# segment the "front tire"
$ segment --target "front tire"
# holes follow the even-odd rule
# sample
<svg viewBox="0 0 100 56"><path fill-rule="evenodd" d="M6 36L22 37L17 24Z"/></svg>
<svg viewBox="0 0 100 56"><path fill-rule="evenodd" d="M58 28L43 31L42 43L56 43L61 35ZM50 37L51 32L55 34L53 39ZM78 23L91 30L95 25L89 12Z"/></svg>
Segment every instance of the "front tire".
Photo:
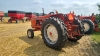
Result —
<svg viewBox="0 0 100 56"><path fill-rule="evenodd" d="M16 19L16 23L19 23L19 21L20 20Z"/></svg>
<svg viewBox="0 0 100 56"><path fill-rule="evenodd" d="M43 39L45 44L49 47L55 49L61 49L64 45L67 39L67 35L68 37L67 32L68 31L66 31L64 23L62 21L55 17L50 17L50 18L45 20L42 25L42 31L41 29L42 37Z"/></svg>
<svg viewBox="0 0 100 56"><path fill-rule="evenodd" d="M3 17L0 17L1 22L3 22L4 21Z"/></svg>
<svg viewBox="0 0 100 56"><path fill-rule="evenodd" d="M25 21L26 20L22 19L22 22L25 23Z"/></svg>
<svg viewBox="0 0 100 56"><path fill-rule="evenodd" d="M7 21L10 23L12 23L12 20L10 19Z"/></svg>
<svg viewBox="0 0 100 56"><path fill-rule="evenodd" d="M29 29L28 28L27 33L28 38L33 38L34 37L34 33L33 29Z"/></svg>

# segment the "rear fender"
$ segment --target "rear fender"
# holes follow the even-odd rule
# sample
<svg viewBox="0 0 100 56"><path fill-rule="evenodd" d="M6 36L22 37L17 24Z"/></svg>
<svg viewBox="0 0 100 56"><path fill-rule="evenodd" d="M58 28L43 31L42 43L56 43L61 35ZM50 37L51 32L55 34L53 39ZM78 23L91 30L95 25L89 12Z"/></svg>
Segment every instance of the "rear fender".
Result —
<svg viewBox="0 0 100 56"><path fill-rule="evenodd" d="M57 14L49 16L52 17L56 17L61 19L64 20L64 18L63 14Z"/></svg>

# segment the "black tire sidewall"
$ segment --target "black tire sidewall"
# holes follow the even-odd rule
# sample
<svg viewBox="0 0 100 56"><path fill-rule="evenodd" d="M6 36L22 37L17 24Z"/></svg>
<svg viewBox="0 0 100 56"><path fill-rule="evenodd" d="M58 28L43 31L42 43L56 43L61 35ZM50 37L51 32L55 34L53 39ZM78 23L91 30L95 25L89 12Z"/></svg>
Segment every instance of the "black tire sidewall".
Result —
<svg viewBox="0 0 100 56"><path fill-rule="evenodd" d="M29 29L28 28L27 33L28 38L33 38L34 37L34 33L33 29ZM28 31L32 32L31 33L31 37L28 36Z"/></svg>
<svg viewBox="0 0 100 56"><path fill-rule="evenodd" d="M91 34L93 32L94 28L94 23L89 19L83 19L82 21L84 25L84 22L89 24L90 28L88 31L84 32L86 34Z"/></svg>
<svg viewBox="0 0 100 56"><path fill-rule="evenodd" d="M64 31L63 27L60 26L63 25L57 22L58 21L60 20L57 20L58 19L54 17L55 19L55 20L50 18L51 19L46 19L42 25L41 34L42 32L42 37L44 41L45 44L51 48L58 49L60 49L64 44L66 40L66 38L63 34L63 29ZM52 44L48 43L46 39L45 40L44 32L44 28L47 24L51 24L54 25L57 30L58 34L58 41L57 39L56 43ZM53 18L53 17L52 17L52 18Z"/></svg>

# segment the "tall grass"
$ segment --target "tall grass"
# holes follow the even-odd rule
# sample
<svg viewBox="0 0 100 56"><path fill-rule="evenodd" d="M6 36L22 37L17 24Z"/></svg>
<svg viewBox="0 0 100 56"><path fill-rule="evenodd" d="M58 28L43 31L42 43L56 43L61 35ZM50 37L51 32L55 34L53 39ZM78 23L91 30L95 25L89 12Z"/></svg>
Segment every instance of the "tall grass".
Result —
<svg viewBox="0 0 100 56"><path fill-rule="evenodd" d="M93 32L92 36L92 40L97 42L99 45L100 47L100 32ZM100 27L100 22L99 24L99 29Z"/></svg>

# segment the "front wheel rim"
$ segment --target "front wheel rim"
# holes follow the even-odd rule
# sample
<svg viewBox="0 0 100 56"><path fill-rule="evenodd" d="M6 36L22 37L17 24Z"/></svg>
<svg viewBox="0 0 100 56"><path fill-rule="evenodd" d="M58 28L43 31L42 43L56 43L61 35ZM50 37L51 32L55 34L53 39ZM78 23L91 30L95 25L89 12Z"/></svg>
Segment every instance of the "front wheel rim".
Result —
<svg viewBox="0 0 100 56"><path fill-rule="evenodd" d="M28 34L28 37L31 37L31 32L29 30L27 34Z"/></svg>

